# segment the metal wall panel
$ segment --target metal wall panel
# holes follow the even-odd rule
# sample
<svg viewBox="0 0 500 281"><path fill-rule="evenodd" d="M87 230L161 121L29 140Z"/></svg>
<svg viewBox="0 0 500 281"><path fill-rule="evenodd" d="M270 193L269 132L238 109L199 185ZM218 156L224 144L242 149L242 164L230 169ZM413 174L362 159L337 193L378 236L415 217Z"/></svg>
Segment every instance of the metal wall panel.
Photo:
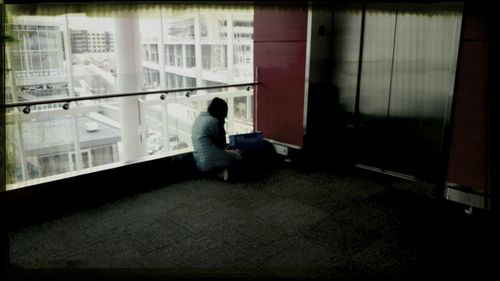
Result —
<svg viewBox="0 0 500 281"><path fill-rule="evenodd" d="M338 92L338 100L341 110L349 116L353 116L355 109L357 81L358 77L359 56L361 35L362 13L362 4L345 4L334 9L333 16L333 42L332 47L333 69L331 81Z"/></svg>
<svg viewBox="0 0 500 281"><path fill-rule="evenodd" d="M338 8L334 10L333 66L332 81L339 91L339 103L346 114L357 115L356 142L356 162L383 170L395 172L432 180L442 176L443 160L444 129L449 122L450 108L454 85L461 24L462 4L453 3L413 4L366 4L364 30L360 26L362 21L363 11L361 6L350 6L349 9ZM361 73L357 72L361 36L363 35ZM359 85L359 96L356 101L356 90ZM361 83L356 85L359 74ZM358 112L354 112L358 103Z"/></svg>
<svg viewBox="0 0 500 281"><path fill-rule="evenodd" d="M397 6L394 5L369 4L366 9L366 14L364 36L363 56L360 88L361 96L359 102L360 121L368 121L374 118L380 118L385 119L387 116L390 91L394 42L396 15L394 11Z"/></svg>
<svg viewBox="0 0 500 281"><path fill-rule="evenodd" d="M442 149L444 129L449 119L449 108L453 91L459 42L462 10L460 6L439 3L426 5L408 4L400 4L397 12L393 67L388 119L389 130L387 136L387 159L385 169L391 170L431 180L439 177L443 167Z"/></svg>
<svg viewBox="0 0 500 281"><path fill-rule="evenodd" d="M389 4L370 4L366 6L364 32L364 36L360 88L358 122L357 145L357 160L364 164L381 168L385 166L385 161L387 152L386 141L387 132L391 130L387 125L387 117L390 92L393 54L396 14L395 11L397 6Z"/></svg>

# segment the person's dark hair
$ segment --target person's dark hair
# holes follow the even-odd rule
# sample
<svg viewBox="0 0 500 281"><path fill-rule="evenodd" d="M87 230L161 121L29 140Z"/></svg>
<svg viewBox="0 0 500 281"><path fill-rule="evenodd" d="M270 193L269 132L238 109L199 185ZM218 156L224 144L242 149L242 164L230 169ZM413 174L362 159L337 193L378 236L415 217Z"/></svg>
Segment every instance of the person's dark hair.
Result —
<svg viewBox="0 0 500 281"><path fill-rule="evenodd" d="M215 117L216 118L220 121L224 121L226 117L228 112L228 108L227 104L224 100L217 97L216 97L214 98L213 98L209 105L207 110L211 116Z"/></svg>

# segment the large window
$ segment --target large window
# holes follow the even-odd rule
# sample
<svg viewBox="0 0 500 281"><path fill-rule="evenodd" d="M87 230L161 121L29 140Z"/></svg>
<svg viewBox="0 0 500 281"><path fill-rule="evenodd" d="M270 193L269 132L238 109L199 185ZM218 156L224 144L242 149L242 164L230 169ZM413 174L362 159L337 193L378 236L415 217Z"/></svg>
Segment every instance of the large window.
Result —
<svg viewBox="0 0 500 281"><path fill-rule="evenodd" d="M231 27L234 34L253 32L249 25L226 24L232 19L243 22L254 21L252 8L218 9L189 4L185 10L173 9L168 5L135 11L126 17L102 10L89 16L82 12L91 6L84 5L79 8L67 7L68 14L33 15L32 11L45 11L28 6L6 5L8 16L7 31L15 40L6 46L6 97L9 103L14 102L114 94L126 92L144 92L161 89L174 89L253 82L253 74L246 77L239 75L244 68L247 73L253 73L253 65L244 63L250 55L253 42L228 37ZM161 154L166 155L189 151L191 124L199 112L206 110L206 103L216 95L226 99L233 109L228 117L229 133L253 131L253 124L244 118L252 111L252 91L231 88L194 91L190 98L185 92L171 93L163 100L157 95L141 95L124 98L106 98L32 105L28 108L18 107L6 108L7 190L42 182L53 177L70 176L84 169L104 168L110 164L124 163L128 160ZM234 50L243 48L245 52L228 52L229 47ZM139 32L129 30L130 26L136 27ZM29 114L22 113L29 108Z"/></svg>

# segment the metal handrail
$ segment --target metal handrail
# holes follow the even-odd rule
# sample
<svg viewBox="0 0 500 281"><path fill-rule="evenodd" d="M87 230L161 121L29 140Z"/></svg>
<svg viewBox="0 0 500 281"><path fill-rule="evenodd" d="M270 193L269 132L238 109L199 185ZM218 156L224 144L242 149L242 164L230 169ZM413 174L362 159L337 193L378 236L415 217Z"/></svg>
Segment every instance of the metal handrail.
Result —
<svg viewBox="0 0 500 281"><path fill-rule="evenodd" d="M193 91L212 89L224 88L249 86L254 86L260 84L260 82L253 82L251 83L231 84L227 85L215 86L198 87L177 89L161 90L155 91L141 92L137 92L123 93L103 95L87 96L71 97L67 98L51 99L31 101L18 102L5 104L1 106L5 108L16 107L21 107L23 106L28 107L33 105L55 103L59 103L63 102L67 104L68 103L73 101L88 100L101 99L119 97L136 96L140 95L161 94L167 94L177 92L188 92L187 96L189 97L189 93Z"/></svg>

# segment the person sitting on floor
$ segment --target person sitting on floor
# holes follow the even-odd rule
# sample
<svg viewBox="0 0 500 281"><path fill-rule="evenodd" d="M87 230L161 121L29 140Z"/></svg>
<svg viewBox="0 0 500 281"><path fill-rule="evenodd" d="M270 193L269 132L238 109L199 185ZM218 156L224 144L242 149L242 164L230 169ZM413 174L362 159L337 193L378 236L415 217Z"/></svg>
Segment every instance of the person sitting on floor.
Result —
<svg viewBox="0 0 500 281"><path fill-rule="evenodd" d="M215 172L226 181L229 176L228 167L232 164L242 159L241 151L230 149L226 141L226 133L224 127L225 119L228 112L228 107L226 102L222 99L215 97L210 103L206 112L201 112L194 121L192 128L192 134L193 154L196 165L199 170L203 172Z"/></svg>

